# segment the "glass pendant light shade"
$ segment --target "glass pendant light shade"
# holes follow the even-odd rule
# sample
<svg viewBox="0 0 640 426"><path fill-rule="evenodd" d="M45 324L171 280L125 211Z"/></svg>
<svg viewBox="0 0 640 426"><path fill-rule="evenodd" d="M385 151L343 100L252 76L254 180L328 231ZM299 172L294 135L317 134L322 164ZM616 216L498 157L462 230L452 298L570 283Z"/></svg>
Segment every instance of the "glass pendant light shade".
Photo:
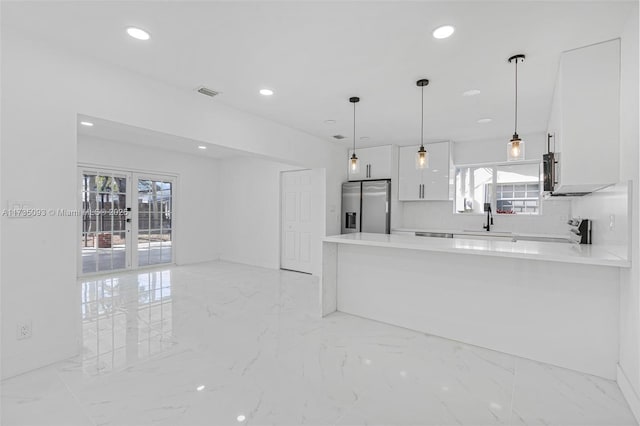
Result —
<svg viewBox="0 0 640 426"><path fill-rule="evenodd" d="M515 62L515 90L514 129L513 137L507 145L507 161L517 161L525 159L525 144L519 137L517 133L518 107L518 62L524 62L525 56L526 55L520 54L512 56L508 59L508 63Z"/></svg>
<svg viewBox="0 0 640 426"><path fill-rule="evenodd" d="M521 140L517 134L514 134L513 137L507 146L507 157L508 161L517 161L524 160L525 156L525 142Z"/></svg>
<svg viewBox="0 0 640 426"><path fill-rule="evenodd" d="M421 144L419 149L416 154L415 163L416 169L425 169L429 167L429 157L427 152L424 146L424 87L429 84L429 80L425 79L421 79L416 82L416 86L421 87Z"/></svg>
<svg viewBox="0 0 640 426"><path fill-rule="evenodd" d="M352 174L358 173L359 171L359 162L358 158L354 152L350 158L349 161L349 169Z"/></svg>
<svg viewBox="0 0 640 426"><path fill-rule="evenodd" d="M424 169L429 167L429 158L428 153L424 147L422 145L416 154L416 158L415 156L416 164L415 162L416 169Z"/></svg>

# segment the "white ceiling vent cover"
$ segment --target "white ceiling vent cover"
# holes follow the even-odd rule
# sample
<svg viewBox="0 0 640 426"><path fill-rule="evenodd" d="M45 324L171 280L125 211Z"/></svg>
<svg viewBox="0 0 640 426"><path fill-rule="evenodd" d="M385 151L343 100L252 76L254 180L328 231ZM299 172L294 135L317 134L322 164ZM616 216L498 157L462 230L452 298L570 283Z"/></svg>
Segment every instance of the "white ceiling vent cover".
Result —
<svg viewBox="0 0 640 426"><path fill-rule="evenodd" d="M220 94L221 92L216 91L203 86L198 86L200 87L196 88L196 91L202 94L210 97L214 97Z"/></svg>

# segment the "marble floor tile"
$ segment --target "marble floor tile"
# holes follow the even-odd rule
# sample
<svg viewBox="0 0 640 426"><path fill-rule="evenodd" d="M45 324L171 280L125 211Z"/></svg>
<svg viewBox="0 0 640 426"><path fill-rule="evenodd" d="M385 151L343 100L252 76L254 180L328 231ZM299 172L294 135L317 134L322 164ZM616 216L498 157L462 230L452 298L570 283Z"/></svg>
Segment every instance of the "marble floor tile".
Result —
<svg viewBox="0 0 640 426"><path fill-rule="evenodd" d="M2 382L2 425L119 425L123 426L280 425L635 425L634 420L616 384L610 381L425 334L337 312L321 319L318 280L308 275L222 262L127 273L80 283L84 351L79 356Z"/></svg>

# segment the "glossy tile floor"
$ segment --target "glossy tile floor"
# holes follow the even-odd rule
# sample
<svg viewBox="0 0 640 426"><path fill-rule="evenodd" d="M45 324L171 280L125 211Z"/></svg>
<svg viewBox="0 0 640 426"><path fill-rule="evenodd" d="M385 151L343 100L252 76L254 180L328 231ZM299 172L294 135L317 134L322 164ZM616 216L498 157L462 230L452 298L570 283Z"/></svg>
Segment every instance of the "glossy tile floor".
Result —
<svg viewBox="0 0 640 426"><path fill-rule="evenodd" d="M84 348L82 356L2 382L2 425L163 425L180 426L203 425L377 425L635 425L634 419L614 382L340 313L319 319L319 285L315 279L307 275L220 262L126 274L79 284L79 310L82 314Z"/></svg>

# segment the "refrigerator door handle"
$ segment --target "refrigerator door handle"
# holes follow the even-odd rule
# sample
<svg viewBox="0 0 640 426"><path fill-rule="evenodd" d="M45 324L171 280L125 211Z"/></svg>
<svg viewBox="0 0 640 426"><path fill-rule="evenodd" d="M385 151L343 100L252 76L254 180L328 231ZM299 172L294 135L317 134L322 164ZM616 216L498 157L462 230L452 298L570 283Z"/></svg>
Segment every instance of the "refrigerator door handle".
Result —
<svg viewBox="0 0 640 426"><path fill-rule="evenodd" d="M389 201L385 202L385 211L388 215L389 211L389 202L387 202Z"/></svg>

